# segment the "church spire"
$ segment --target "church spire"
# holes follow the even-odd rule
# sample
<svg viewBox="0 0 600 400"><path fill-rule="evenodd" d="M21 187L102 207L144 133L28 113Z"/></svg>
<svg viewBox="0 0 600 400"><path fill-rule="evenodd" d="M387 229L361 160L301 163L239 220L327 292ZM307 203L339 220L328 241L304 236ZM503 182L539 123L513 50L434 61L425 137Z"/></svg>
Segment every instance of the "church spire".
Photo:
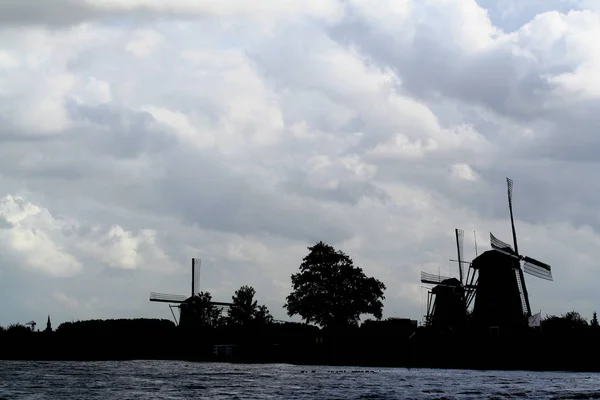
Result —
<svg viewBox="0 0 600 400"><path fill-rule="evenodd" d="M47 332L51 332L52 331L51 320L50 322L50 317L48 314L48 317L46 329L45 331Z"/></svg>

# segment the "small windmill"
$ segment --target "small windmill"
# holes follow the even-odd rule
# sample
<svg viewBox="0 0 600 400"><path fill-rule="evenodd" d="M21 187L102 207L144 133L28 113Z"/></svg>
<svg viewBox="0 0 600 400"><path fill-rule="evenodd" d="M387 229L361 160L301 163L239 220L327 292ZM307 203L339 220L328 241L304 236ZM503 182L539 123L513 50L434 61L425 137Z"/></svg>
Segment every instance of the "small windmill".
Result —
<svg viewBox="0 0 600 400"><path fill-rule="evenodd" d="M514 249L508 244L498 239L490 232L490 241L492 250L485 252L474 260L471 266L479 272L477 284L475 301L473 313L476 319L488 325L513 325L522 323L524 316L531 317L531 309L523 272L527 273L542 279L552 280L551 267L547 264L530 257L521 255L518 249L517 238L513 216L512 197L513 181L507 177L508 193L508 198Z"/></svg>
<svg viewBox="0 0 600 400"><path fill-rule="evenodd" d="M201 260L196 258L192 258L192 271L191 296L168 294L153 292L151 292L149 300L152 302L160 302L169 303L169 307L170 309L176 324L180 325L182 317L193 315L193 312L182 313L184 309L188 311L195 311L198 306L202 306L198 296L200 292L199 287ZM223 308L230 307L232 303L216 302L212 302L212 301L207 304ZM180 311L180 318L178 320L173 309L177 307Z"/></svg>
<svg viewBox="0 0 600 400"><path fill-rule="evenodd" d="M426 321L428 326L444 329L453 329L464 325L466 318L466 300L470 291L467 286L463 271L464 257L463 243L464 239L464 231L459 229L455 229L457 252L458 260L450 260L458 262L459 279L421 272L421 283L428 285L436 285L428 292ZM471 275L471 268L468 269L467 278Z"/></svg>

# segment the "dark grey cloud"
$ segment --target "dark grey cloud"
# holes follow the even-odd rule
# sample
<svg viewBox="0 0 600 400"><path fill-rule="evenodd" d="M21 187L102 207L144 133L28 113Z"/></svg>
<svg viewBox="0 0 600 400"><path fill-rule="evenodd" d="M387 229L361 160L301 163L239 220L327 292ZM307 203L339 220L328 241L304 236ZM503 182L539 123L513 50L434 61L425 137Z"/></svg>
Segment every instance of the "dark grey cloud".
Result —
<svg viewBox="0 0 600 400"><path fill-rule="evenodd" d="M175 146L177 142L173 136L157 127L154 119L148 112L134 112L113 107L109 105L85 106L70 105L69 109L72 120L79 122L88 122L92 124L83 134L73 134L71 139L79 141L92 152L98 155L105 154L118 158L135 158L143 154L156 154L163 151L167 151Z"/></svg>
<svg viewBox="0 0 600 400"><path fill-rule="evenodd" d="M159 3L152 1L121 2L100 0L58 0L51 3L40 3L34 0L4 0L0 5L0 24L17 26L24 25L42 25L54 27L67 26L94 20L118 26L130 24L132 20L161 20L172 18L181 20L206 19L231 16L252 17L277 17L283 14L304 15L321 18L335 18L340 12L340 5L337 1L327 0L317 3L308 2L304 5L284 4L279 5L268 2L255 2L250 6L242 1L235 1L227 4L198 2L193 3L177 0L167 3Z"/></svg>
<svg viewBox="0 0 600 400"><path fill-rule="evenodd" d="M95 16L94 10L86 2L73 0L61 0L50 3L40 3L35 1L5 0L0 5L0 23L11 25L31 24L48 25L67 25L82 21Z"/></svg>
<svg viewBox="0 0 600 400"><path fill-rule="evenodd" d="M383 202L389 201L389 197L385 191L368 182L350 181L343 181L336 183L336 186L331 188L323 188L312 186L308 180L307 174L300 171L289 172L288 179L279 186L287 192L297 194L303 197L313 198L319 200L343 203L351 205L356 205L362 198L368 198Z"/></svg>
<svg viewBox="0 0 600 400"><path fill-rule="evenodd" d="M439 34L427 26L419 27L407 43L399 43L393 36L404 32L386 32L373 27L367 27L364 21L349 20L331 29L331 37L348 46L357 46L364 54L383 67L393 68L402 80L402 88L413 96L428 102L433 101L441 95L460 101L488 107L505 116L526 121L539 117L541 109L540 104L551 89L543 76L546 71L537 66L530 66L531 61L520 55L514 54L510 47L498 46L478 52L466 52L460 48L460 44L442 40ZM566 67L561 68L554 66L552 72L565 71ZM517 67L527 68L526 72L517 71Z"/></svg>
<svg viewBox="0 0 600 400"><path fill-rule="evenodd" d="M224 163L218 156L209 152L202 153L181 151L167 163L165 177L157 182L157 189L170 213L177 213L184 222L201 226L210 229L241 234L265 234L281 236L291 239L312 242L324 237L332 241L341 241L351 233L344 226L342 221L322 210L318 203L300 199L307 205L301 208L286 204L284 191L277 193L275 189L251 184L241 176L225 168Z"/></svg>

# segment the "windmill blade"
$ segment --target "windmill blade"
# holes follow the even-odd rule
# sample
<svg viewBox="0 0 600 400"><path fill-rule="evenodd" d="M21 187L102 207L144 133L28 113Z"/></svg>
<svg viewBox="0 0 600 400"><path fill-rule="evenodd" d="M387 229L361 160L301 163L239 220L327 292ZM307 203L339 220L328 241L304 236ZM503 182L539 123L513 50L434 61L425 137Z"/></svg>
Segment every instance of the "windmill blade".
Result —
<svg viewBox="0 0 600 400"><path fill-rule="evenodd" d="M525 263L523 267L524 272L539 278L551 281L553 281L552 273L551 272L544 269L542 269L536 266L533 266L530 264Z"/></svg>
<svg viewBox="0 0 600 400"><path fill-rule="evenodd" d="M524 262L543 269L547 271L551 271L551 269L550 265L547 264L537 260L530 257L525 256L523 259Z"/></svg>
<svg viewBox="0 0 600 400"><path fill-rule="evenodd" d="M193 261L193 295L198 295L200 291L200 277L201 263L201 259L199 258L194 258Z"/></svg>
<svg viewBox="0 0 600 400"><path fill-rule="evenodd" d="M459 278L461 285L463 282L463 269L462 262L464 258L463 256L464 250L463 251L464 237L464 231L461 229L455 229L456 240L457 246L457 250L459 274Z"/></svg>
<svg viewBox="0 0 600 400"><path fill-rule="evenodd" d="M434 285L439 284L443 281L451 278L443 276L427 273L422 271L421 274L421 283L428 284L432 284Z"/></svg>
<svg viewBox="0 0 600 400"><path fill-rule="evenodd" d="M513 251L512 253L512 249L509 250L505 249L493 248L492 250L509 256L515 259L519 260L519 258Z"/></svg>
<svg viewBox="0 0 600 400"><path fill-rule="evenodd" d="M458 256L458 257L460 261L464 261L464 230L460 229L456 229L457 246Z"/></svg>
<svg viewBox="0 0 600 400"><path fill-rule="evenodd" d="M512 199L513 183L512 179L511 179L507 177L508 195L509 210L510 214L512 233L513 236L514 250L517 255L519 254L517 240L515 227L513 215Z"/></svg>
<svg viewBox="0 0 600 400"><path fill-rule="evenodd" d="M498 239L490 232L490 243L492 248L496 250L499 250L508 251L512 254L514 254L512 247L508 244Z"/></svg>
<svg viewBox="0 0 600 400"><path fill-rule="evenodd" d="M523 268L524 272L540 278L552 281L553 279L551 271L551 267L549 265L532 258L528 257L523 257L524 263Z"/></svg>
<svg viewBox="0 0 600 400"><path fill-rule="evenodd" d="M159 302L178 303L182 303L186 300L186 296L184 295L176 295L152 292L151 291L149 300L152 301Z"/></svg>

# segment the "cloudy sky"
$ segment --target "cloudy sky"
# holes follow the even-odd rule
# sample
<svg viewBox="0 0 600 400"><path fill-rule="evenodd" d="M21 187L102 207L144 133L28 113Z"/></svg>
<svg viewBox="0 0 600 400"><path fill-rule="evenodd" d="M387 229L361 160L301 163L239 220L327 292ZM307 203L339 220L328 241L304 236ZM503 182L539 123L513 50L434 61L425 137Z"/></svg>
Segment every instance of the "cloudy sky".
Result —
<svg viewBox="0 0 600 400"><path fill-rule="evenodd" d="M55 323L86 318L171 317L167 305L148 302L149 291L186 294L190 291L190 258L202 257L201 288L210 291L216 300L227 301L240 285L252 285L277 319L288 319L282 306L307 246L323 240L348 253L366 272L387 284L384 316L422 319L425 291L419 282L421 270L455 275L454 228L464 228L466 256L474 258L473 231L477 232L479 252L489 249L489 232L511 243L505 176L514 179L514 204L520 251L553 265L554 283L526 276L533 310L551 314L576 309L588 317L600 304L600 266L594 260L600 259L600 182L597 178L600 152L600 7L596 0L351 0L254 0L200 1L178 0L0 0L0 325L35 320L40 324L50 313Z"/></svg>

